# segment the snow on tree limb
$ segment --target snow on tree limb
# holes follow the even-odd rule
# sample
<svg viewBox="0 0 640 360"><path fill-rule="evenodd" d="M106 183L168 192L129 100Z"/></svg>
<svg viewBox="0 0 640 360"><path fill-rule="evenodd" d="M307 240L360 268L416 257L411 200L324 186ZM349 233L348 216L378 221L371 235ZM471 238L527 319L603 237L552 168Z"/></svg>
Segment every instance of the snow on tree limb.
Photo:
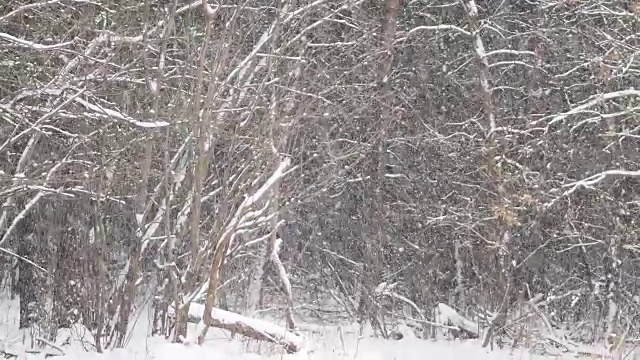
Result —
<svg viewBox="0 0 640 360"><path fill-rule="evenodd" d="M42 2L32 3L20 6L6 14L7 15L0 16L0 23L5 22L10 18L23 13L23 12L40 7L61 3L61 0L47 0ZM89 0L71 0L71 2L80 3L93 3ZM102 4L101 7L111 13L114 13L114 11L107 8Z"/></svg>
<svg viewBox="0 0 640 360"><path fill-rule="evenodd" d="M29 200L22 211L14 218L0 240L0 245L2 245L9 237L18 224L26 215L39 201L46 193L49 188L44 187L40 188L34 188L39 191L33 198ZM37 132L32 136L24 150L16 167L14 177L24 173L22 173L30 157L30 155L41 133ZM2 232L9 218L8 208L14 204L13 193L3 204L4 208L0 217L0 232ZM66 158L64 160L59 162L50 169L47 174L44 181L44 185L46 185L65 162ZM62 193L62 189L58 189L53 192Z"/></svg>
<svg viewBox="0 0 640 360"><path fill-rule="evenodd" d="M265 182L261 188L257 190L254 194L246 198L241 205L240 208L244 209L251 206L263 198L266 193L283 177L290 164L290 158L285 158L279 165L269 179Z"/></svg>
<svg viewBox="0 0 640 360"><path fill-rule="evenodd" d="M293 353L302 349L304 338L289 331L284 328L270 322L258 319L248 317L232 312L213 307L210 314L211 321L208 325L214 327L232 331L247 337L258 340L270 342L283 346L287 352ZM204 305L193 303L189 310L189 317L192 321L197 319L201 321L206 318Z"/></svg>
<svg viewBox="0 0 640 360"><path fill-rule="evenodd" d="M471 32L454 25L444 24L440 25L426 26L418 26L412 29L408 32L408 35L411 35L424 30L431 31L436 30L434 31L447 30L452 30L467 36L472 36Z"/></svg>
<svg viewBox="0 0 640 360"><path fill-rule="evenodd" d="M532 126L544 121L549 120L548 124L549 126L557 123L565 119L570 116L586 112L593 113L593 111L588 109L604 101L612 100L617 98L634 96L636 97L640 97L640 90L629 89L594 95L588 98L584 103L573 108L563 113L545 117L532 123Z"/></svg>
<svg viewBox="0 0 640 360"><path fill-rule="evenodd" d="M100 105L95 104L83 99L80 95L84 93L85 89L80 89L74 94L68 96L64 103L50 111L52 112L44 115L45 119L53 115L57 112L70 101L74 101L93 113L88 115L117 120L125 121L136 126L144 128L161 128L171 125L165 121L147 121L135 119L119 111L106 108ZM23 91L9 103L12 104L27 97L44 95L44 94L52 96L64 96L64 92L70 87L55 87L53 88L46 88L33 91L34 90L29 90Z"/></svg>
<svg viewBox="0 0 640 360"><path fill-rule="evenodd" d="M597 174L596 174L582 180L572 183L563 185L563 187L573 187L573 188L581 186L588 187L594 185L603 180L608 176L640 176L640 170L635 171L621 170L608 170Z"/></svg>
<svg viewBox="0 0 640 360"><path fill-rule="evenodd" d="M12 233L15 228L20 221L24 218L29 211L45 194L44 192L40 191L28 202L23 210L15 217L10 225L4 233L0 241L0 245L6 242L6 241Z"/></svg>
<svg viewBox="0 0 640 360"><path fill-rule="evenodd" d="M16 44L20 46L36 50L53 50L62 48L72 44L74 43L71 41L57 44L45 45L26 40L18 38L8 34L0 32L0 39Z"/></svg>
<svg viewBox="0 0 640 360"><path fill-rule="evenodd" d="M449 306L443 303L439 303L436 308L436 313L440 323L453 325L470 334L477 338L479 328L478 324L472 321L467 319L461 315L455 310Z"/></svg>
<svg viewBox="0 0 640 360"><path fill-rule="evenodd" d="M20 6L14 10L11 11L5 15L1 16L0 17L0 23L5 22L11 17L18 15L22 13L27 10L60 2L60 0L47 0L49 1L44 1L42 2L29 4Z"/></svg>
<svg viewBox="0 0 640 360"><path fill-rule="evenodd" d="M485 53L485 57L489 57L489 56L505 54L512 55L527 55L536 56L536 53L532 51L524 51L509 49L501 49L497 50L489 51Z"/></svg>
<svg viewBox="0 0 640 360"><path fill-rule="evenodd" d="M45 273L48 273L48 271L34 262L10 250L0 247L0 253L4 253L11 257L14 257L31 265Z"/></svg>
<svg viewBox="0 0 640 360"><path fill-rule="evenodd" d="M140 121L132 118L123 114L118 111L105 108L99 105L92 104L87 101L80 98L76 98L75 101L79 103L88 109L100 114L108 117L126 121L130 123L139 127L148 128L156 128L165 127L169 125L169 123L164 121Z"/></svg>
<svg viewBox="0 0 640 360"><path fill-rule="evenodd" d="M640 170L633 171L625 170L609 170L596 174L595 174L584 179L566 184L562 185L563 188L570 188L565 191L561 195L545 205L547 207L552 206L556 202L563 197L567 197L569 196L582 187L587 188L591 188L608 177L615 176L629 177L633 177L640 176Z"/></svg>
<svg viewBox="0 0 640 360"><path fill-rule="evenodd" d="M39 125L56 114L63 108L71 102L75 100L85 92L86 88L83 88L78 91L53 109L49 110L46 114L42 116L38 119L29 127L6 141L0 148L1 151L5 146L12 144L17 141L21 137L33 130L39 128Z"/></svg>

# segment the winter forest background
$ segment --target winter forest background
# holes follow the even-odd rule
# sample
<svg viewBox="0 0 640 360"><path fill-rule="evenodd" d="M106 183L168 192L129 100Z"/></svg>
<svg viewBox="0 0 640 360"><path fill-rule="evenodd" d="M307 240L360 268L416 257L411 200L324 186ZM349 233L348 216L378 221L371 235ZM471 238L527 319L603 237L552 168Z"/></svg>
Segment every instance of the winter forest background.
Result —
<svg viewBox="0 0 640 360"><path fill-rule="evenodd" d="M54 341L58 330L81 324L93 333L96 351L125 346L138 310L147 303L153 310L154 332L172 341L183 341L200 308L201 325L226 328L249 337L268 337L263 331L212 315L212 308L228 310L241 318L263 316L285 320L292 336L299 324L326 319L366 323L384 337L394 337L394 324L407 323L421 336L432 337L436 329L452 331L456 336L481 338L486 347L496 342L576 348L582 344L605 344L611 351L640 337L640 2L636 0L248 0L244 1L124 0L4 0L0 6L0 279L3 292L20 299L20 327L36 338Z"/></svg>

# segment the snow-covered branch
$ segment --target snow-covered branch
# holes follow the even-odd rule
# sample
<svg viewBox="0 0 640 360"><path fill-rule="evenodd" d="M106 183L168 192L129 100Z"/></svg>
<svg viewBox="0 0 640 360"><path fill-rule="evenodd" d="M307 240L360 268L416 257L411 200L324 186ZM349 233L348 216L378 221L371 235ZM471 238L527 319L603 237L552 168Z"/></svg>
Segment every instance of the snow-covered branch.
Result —
<svg viewBox="0 0 640 360"><path fill-rule="evenodd" d="M549 126L557 123L565 119L570 116L586 112L590 113L594 112L590 108L607 101L623 97L629 97L631 96L640 97L640 90L630 89L627 90L623 90L601 94L592 96L582 104L575 107L570 110L560 114L548 116L538 120L531 125L539 124L539 122L548 121Z"/></svg>
<svg viewBox="0 0 640 360"><path fill-rule="evenodd" d="M22 256L21 256L13 251L7 249L0 246L0 253L4 253L9 256L12 257L16 258L27 263L32 266L45 273L49 272L44 268L37 264L31 260Z"/></svg>
<svg viewBox="0 0 640 360"><path fill-rule="evenodd" d="M76 98L75 101L79 103L88 109L96 112L98 116L103 116L107 118L121 120L128 122L136 126L144 128L159 128L169 126L169 123L164 121L143 121L137 120L126 115L116 110L108 109L96 104L92 104L85 100L81 98Z"/></svg>
<svg viewBox="0 0 640 360"><path fill-rule="evenodd" d="M53 50L63 48L74 43L72 42L66 42L55 44L47 45L41 44L26 40L18 38L6 33L0 32L0 39L24 47L36 50Z"/></svg>
<svg viewBox="0 0 640 360"><path fill-rule="evenodd" d="M142 128L161 128L171 125L165 121L148 121L135 119L117 110L109 109L98 104L92 103L79 96L85 93L85 89L79 89L75 94L66 95L67 99L64 103L44 115L40 121L45 120L55 114L71 100L81 105L91 112L85 113L85 116L105 118L113 120L121 120ZM23 91L12 100L11 104L15 103L19 100L32 96L38 96L44 94L54 96L65 96L64 91L68 88L50 87L36 90L27 90Z"/></svg>
<svg viewBox="0 0 640 360"><path fill-rule="evenodd" d="M275 343L283 346L290 353L297 352L302 348L304 339L301 337L281 327L269 322L263 320L251 318L235 313L217 308L213 308L207 313L206 307L200 304L192 304L189 310L189 317L192 319L204 319L208 317L211 319L211 326L227 330L238 333L253 339Z"/></svg>
<svg viewBox="0 0 640 360"><path fill-rule="evenodd" d="M593 175L581 180L562 185L563 188L569 188L561 194L562 195L557 198L546 204L547 207L552 205L560 199L560 198L569 196L579 189L582 188L591 188L608 177L620 176L623 177L633 177L640 176L640 170L633 171L625 170L609 170Z"/></svg>
<svg viewBox="0 0 640 360"><path fill-rule="evenodd" d="M464 29L454 25L444 24L439 25L423 26L418 26L410 30L407 34L411 35L421 31L447 31L452 30L466 36L472 36L472 33Z"/></svg>
<svg viewBox="0 0 640 360"><path fill-rule="evenodd" d="M490 57L490 56L507 54L508 55L528 55L535 56L536 54L535 52L531 51L524 51L509 49L498 49L500 50L495 50L486 52L485 57Z"/></svg>
<svg viewBox="0 0 640 360"><path fill-rule="evenodd" d="M61 0L47 0L45 1L37 2L23 5L19 6L5 15L0 16L0 23L7 22L11 18L21 14L27 11L50 5L57 4L61 3ZM68 1L83 4L91 3L92 4L99 4L90 0L70 0ZM113 13L113 11L105 8L103 4L101 5L103 9L106 9L108 12Z"/></svg>
<svg viewBox="0 0 640 360"><path fill-rule="evenodd" d="M10 225L4 233L0 241L0 245L6 242L6 241L12 233L16 227L18 223L22 220L31 209L45 194L44 192L40 191L27 203L20 213L15 217Z"/></svg>
<svg viewBox="0 0 640 360"><path fill-rule="evenodd" d="M563 185L563 187L568 187L572 188L563 194L567 195L575 191L576 188L583 187L588 188L598 183L604 179L609 176L640 176L640 170L636 171L620 170L609 170L602 172L572 183Z"/></svg>

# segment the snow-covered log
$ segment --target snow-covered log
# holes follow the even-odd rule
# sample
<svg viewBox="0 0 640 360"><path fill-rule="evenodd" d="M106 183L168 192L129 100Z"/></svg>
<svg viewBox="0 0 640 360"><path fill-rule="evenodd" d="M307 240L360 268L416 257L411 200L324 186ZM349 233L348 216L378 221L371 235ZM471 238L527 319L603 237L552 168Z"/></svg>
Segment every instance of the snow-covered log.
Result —
<svg viewBox="0 0 640 360"><path fill-rule="evenodd" d="M210 323L206 325L231 331L253 339L271 342L283 346L288 353L293 353L299 351L303 344L303 337L286 330L285 328L264 320L250 318L242 315L217 308L212 309ZM189 311L189 320L204 319L204 314L205 306L201 304L191 304Z"/></svg>
<svg viewBox="0 0 640 360"><path fill-rule="evenodd" d="M478 338L478 332L479 328L478 324L466 318L461 315L455 310L449 306L442 303L438 303L436 310L436 314L439 322L447 325L451 325L456 327L466 334L470 338Z"/></svg>

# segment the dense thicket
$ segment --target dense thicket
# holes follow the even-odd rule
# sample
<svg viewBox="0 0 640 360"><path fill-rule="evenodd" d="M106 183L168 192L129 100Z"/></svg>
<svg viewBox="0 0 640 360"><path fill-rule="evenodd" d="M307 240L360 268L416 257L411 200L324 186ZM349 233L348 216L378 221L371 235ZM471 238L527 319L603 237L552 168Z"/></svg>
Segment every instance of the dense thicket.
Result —
<svg viewBox="0 0 640 360"><path fill-rule="evenodd" d="M21 327L55 334L57 329L81 322L99 337L98 348L125 345L127 328L139 297L153 296L157 330L179 340L184 335L189 303L198 302L246 314L274 304L285 304L289 326L294 326L292 313L320 313L314 300L341 304L338 311L384 329L380 313L394 311L393 318L433 319L431 310L445 302L467 316L497 330L528 301L555 329L571 326L573 340L597 342L612 334L636 337L640 320L640 56L640 4L635 1L524 1L352 0L211 2L201 1L16 1L0 4L0 263L3 283L21 298Z"/></svg>

